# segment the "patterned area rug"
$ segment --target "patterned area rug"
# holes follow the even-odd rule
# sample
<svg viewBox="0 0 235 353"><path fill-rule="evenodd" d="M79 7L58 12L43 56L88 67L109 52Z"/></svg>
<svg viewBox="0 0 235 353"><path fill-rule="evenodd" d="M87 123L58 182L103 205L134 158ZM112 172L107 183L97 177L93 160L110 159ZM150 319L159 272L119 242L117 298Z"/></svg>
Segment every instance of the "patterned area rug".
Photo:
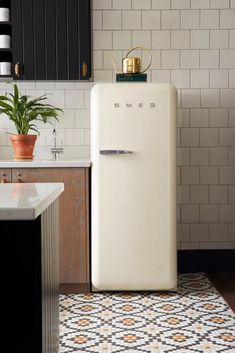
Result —
<svg viewBox="0 0 235 353"><path fill-rule="evenodd" d="M78 352L119 353L166 353L170 352L179 353L217 353L222 352L235 353L235 315L204 274L184 274L179 276L178 285L178 293L162 292L85 294L81 295L60 295L60 318L61 322L60 333L60 353Z"/></svg>

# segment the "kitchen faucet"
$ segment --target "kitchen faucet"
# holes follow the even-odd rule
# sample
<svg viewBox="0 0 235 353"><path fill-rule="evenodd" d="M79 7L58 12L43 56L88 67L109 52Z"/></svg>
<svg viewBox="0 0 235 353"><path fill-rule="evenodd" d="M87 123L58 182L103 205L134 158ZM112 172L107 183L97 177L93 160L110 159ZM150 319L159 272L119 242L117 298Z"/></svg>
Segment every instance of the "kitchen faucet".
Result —
<svg viewBox="0 0 235 353"><path fill-rule="evenodd" d="M54 146L55 147L51 148L51 152L53 156L52 159L55 161L59 159L59 156L58 155L64 151L63 147L57 147L57 137L56 139L57 133L55 127L53 130L53 140Z"/></svg>

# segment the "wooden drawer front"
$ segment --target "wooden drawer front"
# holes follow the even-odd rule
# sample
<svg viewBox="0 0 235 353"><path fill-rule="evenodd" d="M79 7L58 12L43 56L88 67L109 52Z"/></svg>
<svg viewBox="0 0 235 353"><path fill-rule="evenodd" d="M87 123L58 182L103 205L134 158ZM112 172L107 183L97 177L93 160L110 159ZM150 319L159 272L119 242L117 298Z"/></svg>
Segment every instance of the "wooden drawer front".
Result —
<svg viewBox="0 0 235 353"><path fill-rule="evenodd" d="M12 178L13 182L26 182L64 182L65 189L60 198L60 209L59 213L60 217L60 283L89 283L89 248L87 210L87 205L88 199L86 195L88 191L87 189L88 171L84 168L29 168L25 169L12 169Z"/></svg>

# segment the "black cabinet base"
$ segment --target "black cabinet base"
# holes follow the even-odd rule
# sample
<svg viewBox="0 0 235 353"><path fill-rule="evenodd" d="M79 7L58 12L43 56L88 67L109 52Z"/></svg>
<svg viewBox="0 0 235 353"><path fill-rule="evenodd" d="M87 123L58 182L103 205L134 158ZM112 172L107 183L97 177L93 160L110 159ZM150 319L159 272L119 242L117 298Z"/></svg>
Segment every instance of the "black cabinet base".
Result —
<svg viewBox="0 0 235 353"><path fill-rule="evenodd" d="M191 272L235 272L235 249L226 249L216 250L178 250L178 272L182 273Z"/></svg>
<svg viewBox="0 0 235 353"><path fill-rule="evenodd" d="M2 344L10 352L39 353L54 353L58 352L59 325L58 278L58 238L56 220L58 206L55 202L40 216L36 220L22 221L0 221L1 245L1 282L2 286L1 297Z"/></svg>

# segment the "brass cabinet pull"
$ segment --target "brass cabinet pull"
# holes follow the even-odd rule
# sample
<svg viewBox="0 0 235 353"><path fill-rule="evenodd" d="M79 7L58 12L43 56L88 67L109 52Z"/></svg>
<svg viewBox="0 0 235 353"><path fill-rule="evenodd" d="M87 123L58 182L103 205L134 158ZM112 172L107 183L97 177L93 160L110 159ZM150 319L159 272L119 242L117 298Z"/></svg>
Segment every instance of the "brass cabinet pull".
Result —
<svg viewBox="0 0 235 353"><path fill-rule="evenodd" d="M18 78L20 75L20 64L18 61L15 65L15 74Z"/></svg>
<svg viewBox="0 0 235 353"><path fill-rule="evenodd" d="M6 179L7 174L6 173L2 173L2 178L1 183L7 183L7 177Z"/></svg>
<svg viewBox="0 0 235 353"><path fill-rule="evenodd" d="M83 62L82 65L82 75L84 78L87 74L88 69L87 64L88 63Z"/></svg>
<svg viewBox="0 0 235 353"><path fill-rule="evenodd" d="M17 181L18 183L22 183L23 182L21 176L22 178L22 174L21 173L17 173Z"/></svg>

